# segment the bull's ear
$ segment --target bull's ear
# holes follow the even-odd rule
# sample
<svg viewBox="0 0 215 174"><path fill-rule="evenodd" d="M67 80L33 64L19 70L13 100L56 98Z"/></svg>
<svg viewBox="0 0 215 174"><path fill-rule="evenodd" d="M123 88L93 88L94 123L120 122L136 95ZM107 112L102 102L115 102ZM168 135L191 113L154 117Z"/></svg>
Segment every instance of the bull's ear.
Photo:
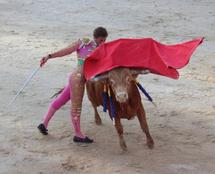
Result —
<svg viewBox="0 0 215 174"><path fill-rule="evenodd" d="M104 74L98 75L90 79L91 82L106 81L108 78L108 74L106 73Z"/></svg>
<svg viewBox="0 0 215 174"><path fill-rule="evenodd" d="M138 76L138 75L142 74L146 74L150 73L150 71L146 69L131 69L130 72L131 70L131 74L134 80L135 81Z"/></svg>

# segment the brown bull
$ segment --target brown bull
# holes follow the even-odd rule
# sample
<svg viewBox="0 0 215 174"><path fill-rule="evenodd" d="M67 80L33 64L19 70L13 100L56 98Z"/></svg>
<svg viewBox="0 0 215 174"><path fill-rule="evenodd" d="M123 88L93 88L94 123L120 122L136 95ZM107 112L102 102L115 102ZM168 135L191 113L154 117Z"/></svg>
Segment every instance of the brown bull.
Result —
<svg viewBox="0 0 215 174"><path fill-rule="evenodd" d="M135 116L137 116L140 123L141 129L145 132L147 140L147 144L149 148L153 148L154 143L149 131L146 119L145 114L144 108L141 102L141 97L138 89L135 82L137 75L141 73L140 71L128 69L129 68L117 68L112 70L105 74L101 75L95 80L95 79L91 81L87 81L86 85L88 97L92 104L95 112L95 121L97 124L101 124L101 119L98 113L97 108L98 106L103 105L102 93L104 88L104 83L110 86L111 95L113 96L113 101L115 108L116 112L115 121L115 127L118 133L119 137L119 142L122 149L126 151L126 144L123 137L123 128L120 121L121 118L125 118L129 120ZM107 108L110 116L110 106L108 103Z"/></svg>

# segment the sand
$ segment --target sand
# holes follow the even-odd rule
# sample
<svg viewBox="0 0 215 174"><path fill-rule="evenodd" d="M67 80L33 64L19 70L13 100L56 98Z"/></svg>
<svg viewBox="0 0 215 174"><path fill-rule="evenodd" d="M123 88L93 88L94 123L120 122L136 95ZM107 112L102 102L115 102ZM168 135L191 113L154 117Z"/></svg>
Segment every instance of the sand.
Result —
<svg viewBox="0 0 215 174"><path fill-rule="evenodd" d="M57 0L53 1L49 0L38 1L28 0L0 0L0 107L1 117L0 128L0 174L45 174L74 173L101 174L112 173L171 174L211 174L215 173L215 60L215 2L211 0L192 0L188 1L164 0L153 1L145 0L121 0L117 1L111 0L107 1L91 0L85 1ZM49 61L32 80L28 86L17 99L11 108L6 107L29 74L38 67L39 60L42 56L65 47L77 39L84 36L91 36L92 29L101 25L108 29L110 36L108 40L116 39L122 37L151 37L164 43L172 44L189 40L196 37L205 36L205 41L195 52L188 66L179 71L181 75L178 81L155 75L147 75L138 77L158 105L157 109L142 96L143 103L146 111L150 130L155 142L154 150L147 149L145 137L141 130L137 119L129 121L123 120L125 138L129 151L123 154L118 144L117 134L107 114L102 112L101 108L98 109L103 121L103 126L95 126L92 107L86 96L83 103L82 126L85 133L94 139L95 143L88 145L79 145L72 142L73 132L70 121L70 104L66 105L57 113L49 125L49 136L42 136L36 128L52 99L50 98L56 91L67 83L69 73L76 66L75 55L71 55L61 59Z"/></svg>

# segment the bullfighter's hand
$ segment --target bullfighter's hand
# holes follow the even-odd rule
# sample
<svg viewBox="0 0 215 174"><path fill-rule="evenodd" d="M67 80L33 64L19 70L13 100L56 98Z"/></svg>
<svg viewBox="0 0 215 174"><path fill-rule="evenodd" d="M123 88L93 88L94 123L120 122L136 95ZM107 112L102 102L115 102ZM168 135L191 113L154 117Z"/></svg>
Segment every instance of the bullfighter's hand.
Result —
<svg viewBox="0 0 215 174"><path fill-rule="evenodd" d="M47 56L43 57L40 61L40 67L41 67L48 61L49 57L50 56Z"/></svg>

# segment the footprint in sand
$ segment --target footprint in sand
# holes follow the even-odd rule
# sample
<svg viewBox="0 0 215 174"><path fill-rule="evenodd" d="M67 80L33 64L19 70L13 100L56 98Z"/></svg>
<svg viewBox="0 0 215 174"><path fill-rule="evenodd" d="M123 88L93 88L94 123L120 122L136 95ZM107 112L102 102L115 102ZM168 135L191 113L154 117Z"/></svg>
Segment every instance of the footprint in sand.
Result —
<svg viewBox="0 0 215 174"><path fill-rule="evenodd" d="M1 157L8 156L9 156L10 152L9 150L4 149L0 149L0 155Z"/></svg>
<svg viewBox="0 0 215 174"><path fill-rule="evenodd" d="M63 132L61 136L60 135L59 140L65 139L66 138L70 138L71 137L71 133L69 132L70 133L66 132Z"/></svg>
<svg viewBox="0 0 215 174"><path fill-rule="evenodd" d="M127 167L135 169L136 173L142 173L143 169L144 171L144 166L143 168L140 164L136 163L130 163L126 165Z"/></svg>
<svg viewBox="0 0 215 174"><path fill-rule="evenodd" d="M12 30L9 32L13 35L19 35L19 33L14 30Z"/></svg>
<svg viewBox="0 0 215 174"><path fill-rule="evenodd" d="M69 171L73 170L74 172L74 170L78 172L87 170L94 165L92 163L90 160L80 159L73 159L70 157L68 158L66 158L68 159L64 161L66 162L61 163L61 165L65 170Z"/></svg>
<svg viewBox="0 0 215 174"><path fill-rule="evenodd" d="M207 136L207 140L211 142L211 143L215 143L215 135L213 134L208 134Z"/></svg>

